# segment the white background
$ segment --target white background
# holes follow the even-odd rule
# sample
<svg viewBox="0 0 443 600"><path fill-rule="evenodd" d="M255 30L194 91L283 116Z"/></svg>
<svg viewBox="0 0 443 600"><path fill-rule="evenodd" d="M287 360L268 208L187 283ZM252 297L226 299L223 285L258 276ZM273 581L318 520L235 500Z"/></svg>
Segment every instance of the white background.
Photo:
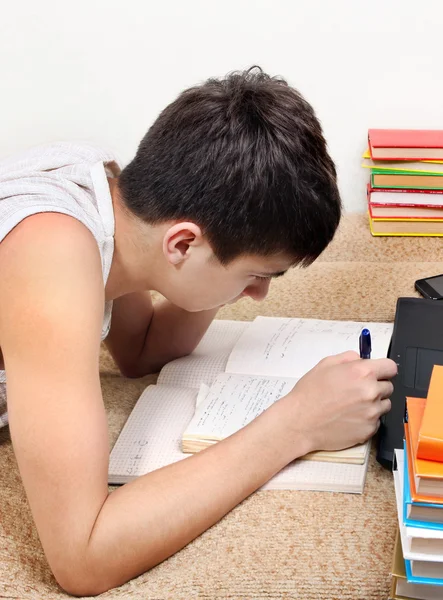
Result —
<svg viewBox="0 0 443 600"><path fill-rule="evenodd" d="M86 139L102 144L116 151L125 164L131 159L141 138L163 107L177 96L181 90L207 78L258 64L269 73L282 75L310 101L321 120L331 153L338 167L340 188L347 211L363 211L366 205L364 189L368 174L360 166L360 156L365 147L368 127L443 128L443 0L366 0L274 0L270 1L152 0L74 0L2 1L1 5L0 30L0 157L39 143L65 139Z"/></svg>

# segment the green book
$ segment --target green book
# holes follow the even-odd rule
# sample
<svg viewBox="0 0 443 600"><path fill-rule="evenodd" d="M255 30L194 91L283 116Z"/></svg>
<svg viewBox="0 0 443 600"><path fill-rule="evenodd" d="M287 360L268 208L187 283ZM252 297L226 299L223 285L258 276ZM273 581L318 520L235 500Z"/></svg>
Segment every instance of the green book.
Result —
<svg viewBox="0 0 443 600"><path fill-rule="evenodd" d="M376 189L378 188L387 189L391 188L395 189L422 190L443 190L443 173L439 174L426 174L413 171L403 171L383 169L371 169L371 187Z"/></svg>

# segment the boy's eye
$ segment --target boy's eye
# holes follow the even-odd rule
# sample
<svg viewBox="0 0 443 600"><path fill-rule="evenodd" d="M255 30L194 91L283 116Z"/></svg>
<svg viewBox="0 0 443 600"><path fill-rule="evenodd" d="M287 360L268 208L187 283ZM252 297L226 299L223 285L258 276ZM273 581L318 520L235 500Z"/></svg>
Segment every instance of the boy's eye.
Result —
<svg viewBox="0 0 443 600"><path fill-rule="evenodd" d="M270 276L262 276L254 275L255 279L260 280L267 280L271 278Z"/></svg>

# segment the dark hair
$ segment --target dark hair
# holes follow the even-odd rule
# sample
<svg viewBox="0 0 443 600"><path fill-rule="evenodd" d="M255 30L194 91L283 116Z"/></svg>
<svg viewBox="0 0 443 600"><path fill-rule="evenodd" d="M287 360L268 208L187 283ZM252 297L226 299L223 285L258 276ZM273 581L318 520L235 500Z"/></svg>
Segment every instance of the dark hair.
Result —
<svg viewBox="0 0 443 600"><path fill-rule="evenodd" d="M320 124L310 104L281 78L271 77L256 66L244 72L235 72L222 79L210 79L201 85L186 90L160 114L141 142L135 157L123 170L118 181L123 201L128 209L146 222L153 224L169 220L184 219L197 223L207 237L217 258L224 264L243 254L269 255L285 251L296 263L306 265L315 260L333 238L341 216L341 202L337 187L335 166L328 153Z"/></svg>

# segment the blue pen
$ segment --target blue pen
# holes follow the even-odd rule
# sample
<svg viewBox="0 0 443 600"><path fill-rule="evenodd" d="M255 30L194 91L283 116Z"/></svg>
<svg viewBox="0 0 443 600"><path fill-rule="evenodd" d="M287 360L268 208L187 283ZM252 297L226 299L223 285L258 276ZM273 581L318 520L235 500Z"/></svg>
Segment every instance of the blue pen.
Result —
<svg viewBox="0 0 443 600"><path fill-rule="evenodd" d="M365 359L370 359L371 355L371 335L369 329L364 328L361 332L359 339L360 358Z"/></svg>

